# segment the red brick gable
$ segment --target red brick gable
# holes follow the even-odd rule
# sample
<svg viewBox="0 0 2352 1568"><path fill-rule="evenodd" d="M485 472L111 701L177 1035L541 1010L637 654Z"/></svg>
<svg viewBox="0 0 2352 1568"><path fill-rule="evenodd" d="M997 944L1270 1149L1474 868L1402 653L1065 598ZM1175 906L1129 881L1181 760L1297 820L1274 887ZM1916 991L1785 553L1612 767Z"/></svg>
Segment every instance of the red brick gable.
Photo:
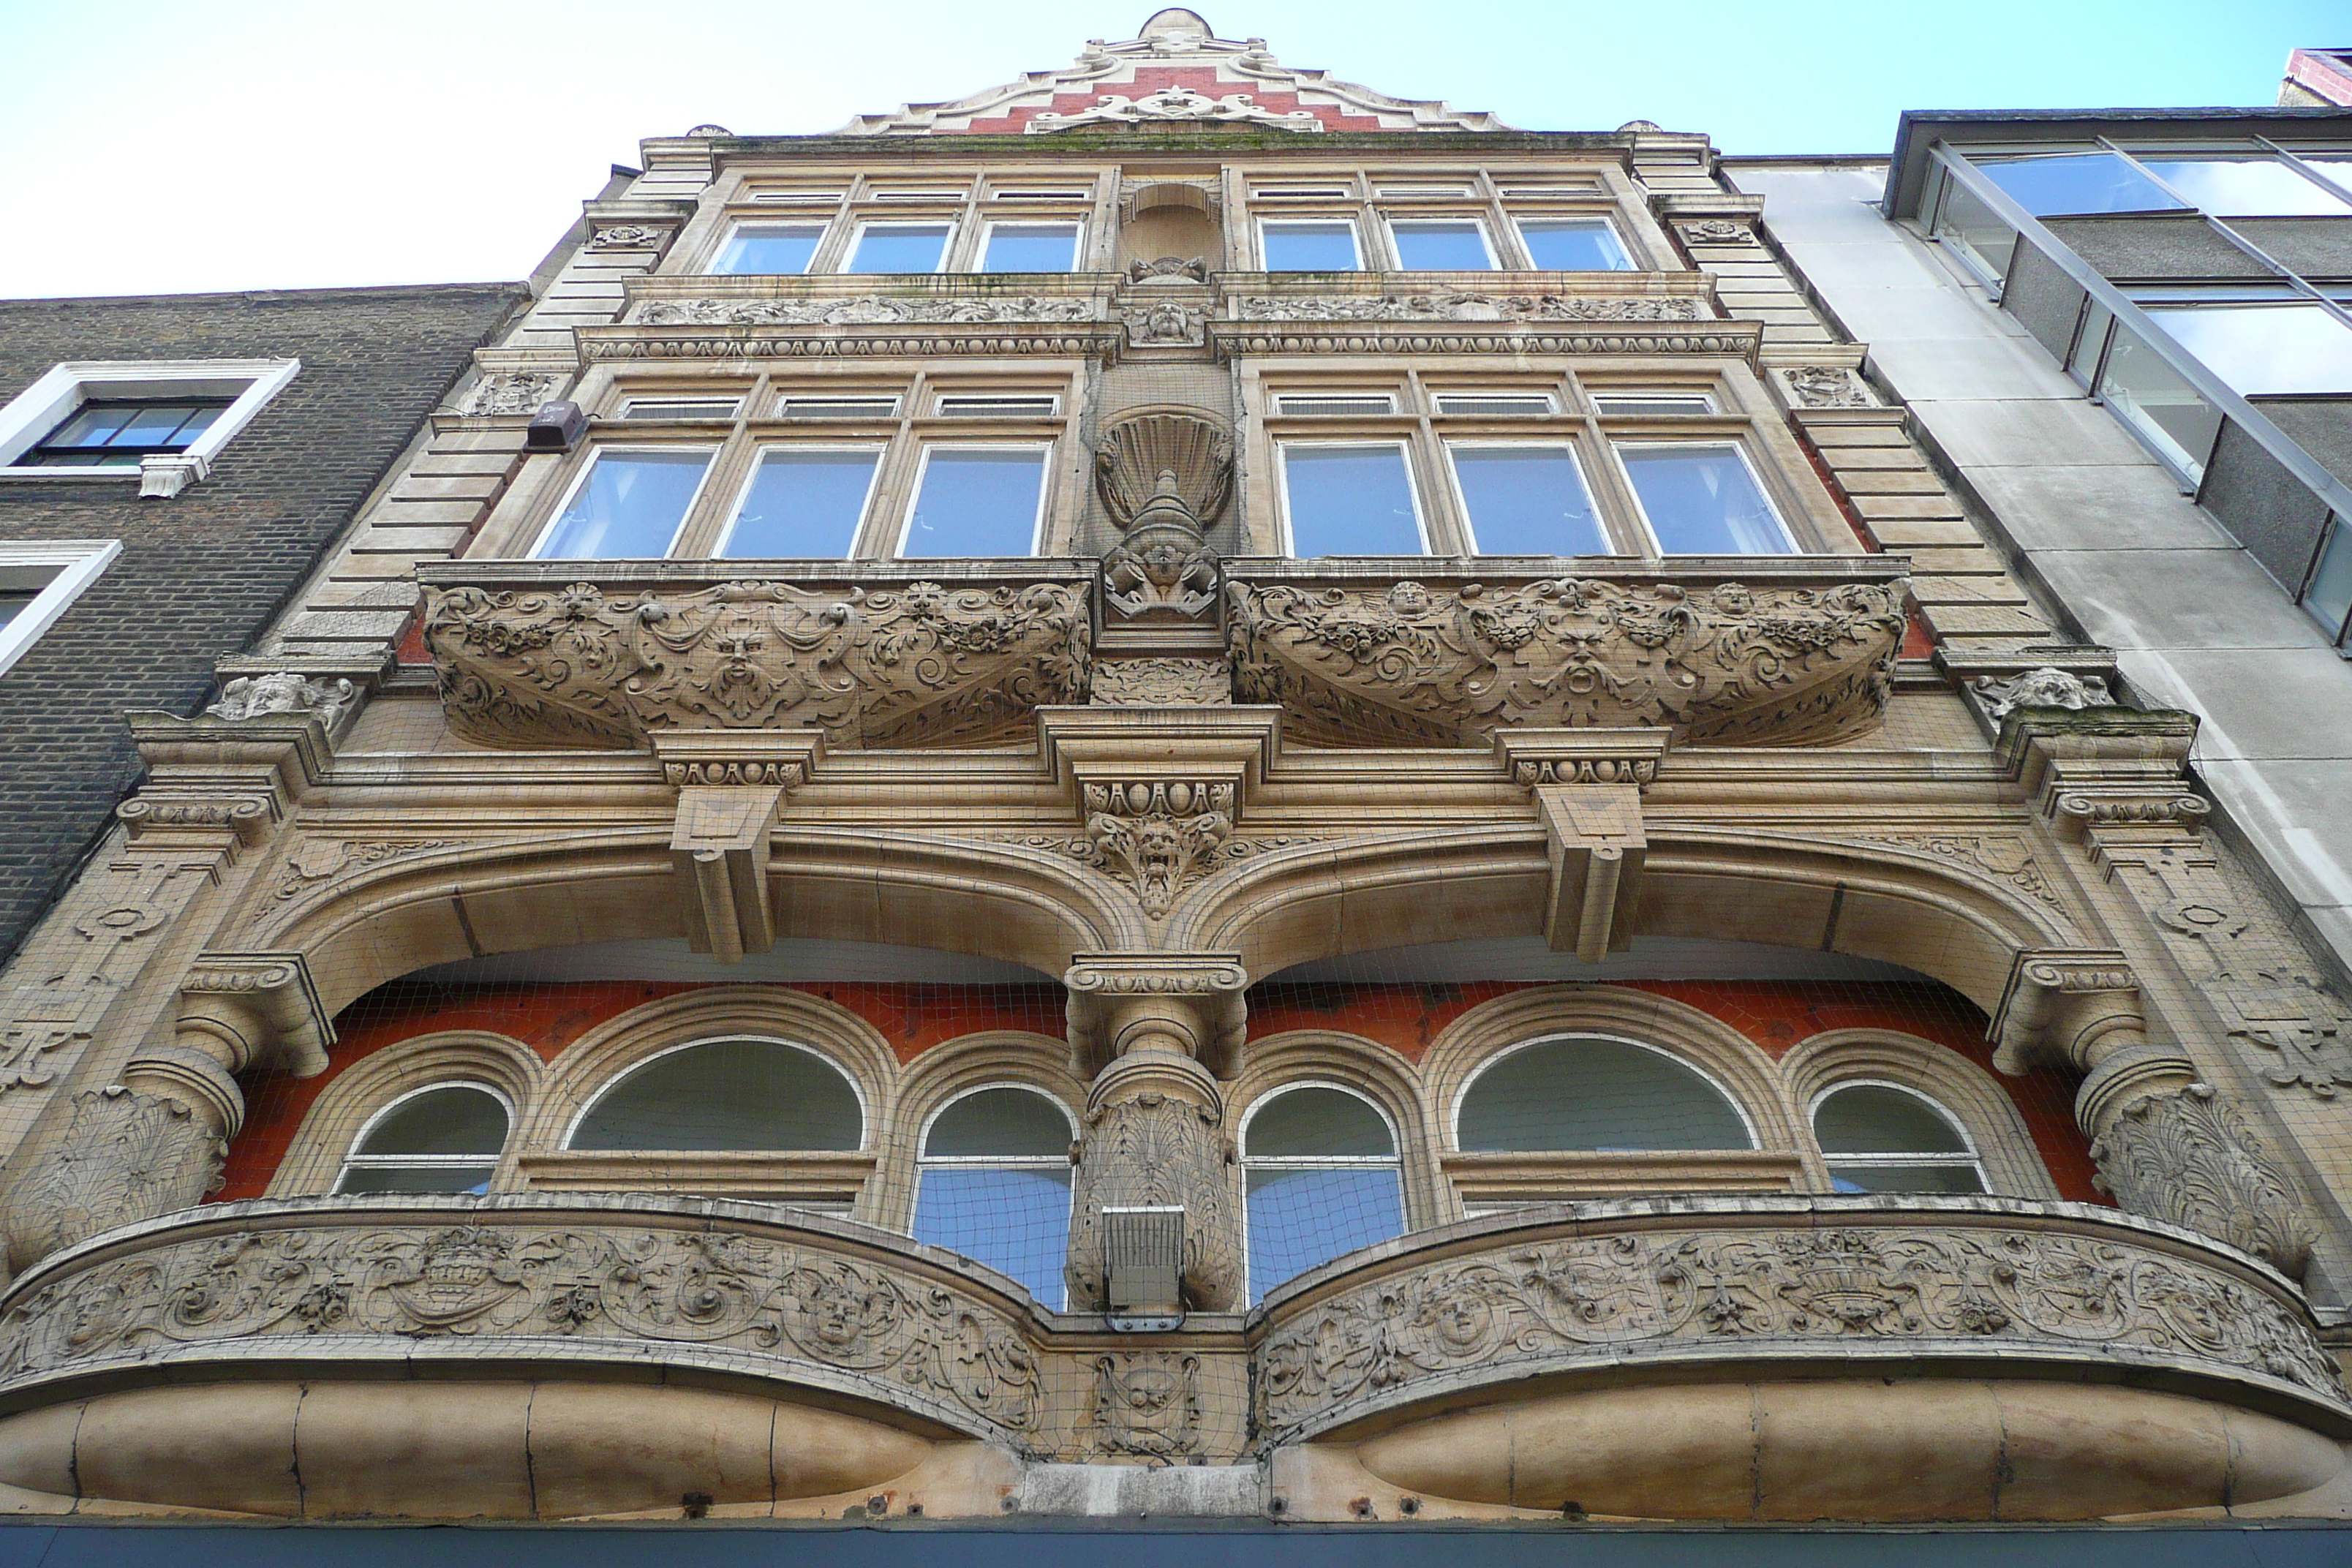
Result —
<svg viewBox="0 0 2352 1568"><path fill-rule="evenodd" d="M1102 94L1113 93L1137 99L1174 85L1218 98L1239 92L1250 93L1253 102L1273 113L1309 112L1331 131L1378 131L1383 127L1376 116L1347 114L1339 105L1307 103L1295 92L1263 91L1259 82L1224 78L1215 68L1139 66L1130 79L1091 82L1081 91L1055 94L1050 103L1017 106L1003 116L971 120L962 132L944 132L940 133L1019 134L1038 113L1078 114L1095 107Z"/></svg>

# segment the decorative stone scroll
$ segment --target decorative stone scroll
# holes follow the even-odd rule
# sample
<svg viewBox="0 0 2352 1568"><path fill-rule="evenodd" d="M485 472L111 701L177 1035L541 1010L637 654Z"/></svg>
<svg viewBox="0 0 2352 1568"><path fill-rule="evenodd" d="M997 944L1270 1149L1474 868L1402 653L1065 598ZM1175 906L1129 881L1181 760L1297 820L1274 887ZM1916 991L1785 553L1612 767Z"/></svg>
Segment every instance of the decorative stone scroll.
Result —
<svg viewBox="0 0 2352 1568"><path fill-rule="evenodd" d="M565 377L552 373L505 373L484 375L474 386L457 410L465 416L530 415L552 397Z"/></svg>
<svg viewBox="0 0 2352 1568"><path fill-rule="evenodd" d="M1165 1463L1203 1452L1199 1357L1174 1352L1149 1351L1093 1358L1094 1385L1089 1420L1096 1449L1108 1454L1138 1456Z"/></svg>
<svg viewBox="0 0 2352 1568"><path fill-rule="evenodd" d="M985 736L1016 727L1038 704L1083 702L1090 668L1091 636L1086 587L1071 583L805 588L779 581L741 581L677 594L607 595L590 584L497 591L473 587L425 590L425 641L436 658L444 709L453 731L483 744L509 747L641 748L665 730L819 728L835 748L916 745Z"/></svg>
<svg viewBox="0 0 2352 1568"><path fill-rule="evenodd" d="M1823 745L1869 732L1880 724L1905 625L1900 584L1847 584L1819 589L1678 586L1564 578L1493 588L1474 582L1450 591L1408 581L1382 590L1235 582L1228 586L1228 632L1237 701L1279 704L1301 738L1329 744L1476 745L1501 730L1526 727L1667 727L1679 743Z"/></svg>
<svg viewBox="0 0 2352 1568"><path fill-rule="evenodd" d="M1252 94L1237 92L1213 97L1178 84L1137 98L1117 93L1099 94L1094 106L1068 115L1046 111L1036 113L1023 128L1027 134L1041 134L1091 126L1111 128L1181 122L1265 125L1298 132L1320 132L1324 128L1318 117L1306 110L1280 113L1256 104Z"/></svg>
<svg viewBox="0 0 2352 1568"><path fill-rule="evenodd" d="M1864 408L1877 406L1877 399L1853 370L1840 366L1801 366L1776 369L1774 373L1796 406L1806 409Z"/></svg>
<svg viewBox="0 0 2352 1568"><path fill-rule="evenodd" d="M1090 689L1090 702L1099 706L1227 706L1233 702L1230 671L1223 659L1172 658L1100 659L1096 666Z"/></svg>
<svg viewBox="0 0 2352 1568"><path fill-rule="evenodd" d="M852 325L919 323L1077 322L1101 319L1099 304L1087 297L1045 297L917 299L866 296L840 300L733 299L664 300L645 304L635 324L649 326L707 325Z"/></svg>
<svg viewBox="0 0 2352 1568"><path fill-rule="evenodd" d="M1431 1268L1391 1268L1329 1296L1276 1305L1256 1367L1258 1429L1268 1443L1468 1386L1591 1368L1621 1373L1652 1357L1686 1366L1695 1356L1734 1362L1898 1351L1919 1358L2093 1362L2218 1376L2285 1393L2342 1416L2352 1407L2298 1298L2284 1282L2214 1253L2201 1257L2171 1237L2093 1218L2095 1210L1997 1200L1977 1215L1948 1200L1925 1200L1943 1212L1891 1216L1832 1199L1743 1199L1719 1205L1759 1209L1610 1233L1602 1215L1584 1214L1580 1238L1528 1240L1505 1230L1482 1252Z"/></svg>
<svg viewBox="0 0 2352 1568"><path fill-rule="evenodd" d="M1709 314L1702 300L1686 297L1620 297L1596 298L1554 295L1503 295L1436 293L1372 297L1295 296L1241 296L1234 300L1234 318L1244 321L1683 321L1706 319Z"/></svg>
<svg viewBox="0 0 2352 1568"><path fill-rule="evenodd" d="M560 1361L567 1344L731 1351L730 1371L769 1363L782 1380L808 1374L887 1405L915 1406L1016 1447L1037 1426L1043 1390L1035 1359L1012 1315L929 1276L748 1227L657 1228L635 1215L625 1225L594 1212L473 1213L458 1199L446 1217L287 1205L275 1214L247 1214L234 1235L179 1239L166 1232L149 1245L38 1276L16 1292L0 1323L0 1385L92 1363L215 1347L235 1358L265 1345L330 1360L340 1352L404 1360L408 1344L436 1342L499 1342L535 1360Z"/></svg>

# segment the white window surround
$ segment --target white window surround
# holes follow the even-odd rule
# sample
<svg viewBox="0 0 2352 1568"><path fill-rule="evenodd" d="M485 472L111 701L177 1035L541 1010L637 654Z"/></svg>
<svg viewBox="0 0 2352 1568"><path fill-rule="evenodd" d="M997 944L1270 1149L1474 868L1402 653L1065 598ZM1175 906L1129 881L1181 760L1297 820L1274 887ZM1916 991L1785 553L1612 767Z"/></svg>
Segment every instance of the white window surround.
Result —
<svg viewBox="0 0 2352 1568"><path fill-rule="evenodd" d="M1257 224L1261 266L1265 255L1265 237L1270 231L1286 228L1345 226L1354 258L1354 265L1346 270L1359 271L1365 270L1362 236L1354 218L1348 215L1302 214L1297 216L1286 215L1279 217L1258 217Z"/></svg>
<svg viewBox="0 0 2352 1568"><path fill-rule="evenodd" d="M1297 557L1297 543L1292 525L1287 455L1291 449L1317 449L1373 447L1393 448L1401 455L1407 493L1412 506L1423 556L1435 554L1420 492L1419 479L1408 440L1373 436L1352 438L1335 437L1326 439L1283 439L1274 442L1277 460L1280 544L1280 554Z"/></svg>
<svg viewBox="0 0 2352 1568"><path fill-rule="evenodd" d="M236 399L193 444L178 455L146 457L137 473L142 497L169 497L208 477L213 458L300 371L299 360L72 362L59 363L0 409L0 481L121 481L132 476L121 468L71 467L14 468L15 460L64 422L85 402L96 398L167 397L176 395L230 396Z"/></svg>
<svg viewBox="0 0 2352 1568"><path fill-rule="evenodd" d="M588 483L598 463L607 456L625 456L638 452L698 452L705 457L704 468L659 558L668 558L710 482L719 447L616 443L594 447L559 501L541 524L527 559L540 559L574 500Z"/></svg>
<svg viewBox="0 0 2352 1568"><path fill-rule="evenodd" d="M905 552L922 499L932 457L937 453L1017 451L1036 453L1040 459L1038 495L1028 553L1031 558L1040 554L1047 507L1053 487L1052 442L1003 442L943 440L923 444L908 498L898 527L891 553L895 559L939 559L906 556Z"/></svg>
<svg viewBox="0 0 2352 1568"><path fill-rule="evenodd" d="M0 587L29 588L38 584L37 596L0 630L0 675L5 675L123 550L120 540L0 542Z"/></svg>
<svg viewBox="0 0 2352 1568"><path fill-rule="evenodd" d="M726 559L728 548L739 528L742 513L760 478L767 456L779 452L805 453L843 452L871 454L874 459L851 533L849 551L845 559L856 559L856 546L871 508L888 449L884 443L816 443L782 442L761 445L754 452L748 471L740 487L726 522L710 552L714 559Z"/></svg>

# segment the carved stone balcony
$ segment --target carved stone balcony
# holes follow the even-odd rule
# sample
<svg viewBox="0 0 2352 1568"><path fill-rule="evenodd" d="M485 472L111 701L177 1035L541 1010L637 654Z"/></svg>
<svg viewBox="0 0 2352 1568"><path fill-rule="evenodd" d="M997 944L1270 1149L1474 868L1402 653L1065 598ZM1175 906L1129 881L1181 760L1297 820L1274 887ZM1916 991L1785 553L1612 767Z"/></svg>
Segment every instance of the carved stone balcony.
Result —
<svg viewBox="0 0 2352 1568"><path fill-rule="evenodd" d="M1307 742L1349 745L1485 745L1497 730L1583 726L1669 728L1680 742L1736 745L1827 744L1868 732L1881 722L1904 630L1904 557L1688 559L1664 569L1622 568L1584 576L1393 561L1229 563L1227 622L1235 700L1283 706L1291 733Z"/></svg>
<svg viewBox="0 0 2352 1568"><path fill-rule="evenodd" d="M838 750L978 742L1020 731L1038 705L1085 701L1090 664L1090 563L1039 560L1001 563L772 563L680 562L464 562L420 568L425 601L424 637L436 660L447 723L461 737L494 747L644 748L664 730L818 728Z"/></svg>

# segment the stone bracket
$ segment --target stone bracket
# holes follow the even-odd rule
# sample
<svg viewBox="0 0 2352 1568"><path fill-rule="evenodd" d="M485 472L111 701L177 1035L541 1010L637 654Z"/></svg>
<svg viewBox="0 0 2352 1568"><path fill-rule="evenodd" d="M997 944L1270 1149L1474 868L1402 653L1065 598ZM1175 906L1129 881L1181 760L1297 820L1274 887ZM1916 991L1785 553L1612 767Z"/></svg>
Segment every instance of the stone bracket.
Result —
<svg viewBox="0 0 2352 1568"><path fill-rule="evenodd" d="M2088 1067L2098 1039L2119 1029L2136 1037L2145 1026L2137 979L2121 951L2105 949L2025 949L2019 952L1987 1034L1994 1045L1994 1065L2008 1075L2021 1075L2044 1061L2072 1061L2078 1068Z"/></svg>
<svg viewBox="0 0 2352 1568"><path fill-rule="evenodd" d="M1640 792L1654 780L1671 742L1670 731L1661 729L1581 728L1498 731L1494 740L1497 763L1513 783L1531 789L1546 834L1552 879L1546 921L1546 937L1553 951L1576 952L1584 963L1600 963L1608 952L1629 950L1638 920L1641 877L1647 851Z"/></svg>
<svg viewBox="0 0 2352 1568"><path fill-rule="evenodd" d="M176 1029L181 1041L193 1041L231 1074L278 1068L302 1078L323 1072L337 1032L314 984L302 953L292 952L212 952L197 957L180 986Z"/></svg>
<svg viewBox="0 0 2352 1568"><path fill-rule="evenodd" d="M1244 993L1248 978L1235 953L1078 952L1064 980L1068 992L1066 1016L1073 1071L1090 1079L1121 1052L1130 1028L1150 1028L1154 1034L1189 1028L1191 1054L1216 1077L1230 1078L1239 1066L1247 1017Z"/></svg>
<svg viewBox="0 0 2352 1568"><path fill-rule="evenodd" d="M680 790L670 849L680 881L689 948L730 963L772 948L776 920L767 888L772 833L786 795L812 778L825 751L822 731L666 731L652 737L665 781Z"/></svg>
<svg viewBox="0 0 2352 1568"><path fill-rule="evenodd" d="M1067 792L1080 821L1086 815L1087 786L1145 780L1211 782L1234 784L1236 820L1250 795L1276 765L1281 747L1281 709L1271 706L1138 706L1040 707L1037 711L1041 759L1059 787Z"/></svg>

